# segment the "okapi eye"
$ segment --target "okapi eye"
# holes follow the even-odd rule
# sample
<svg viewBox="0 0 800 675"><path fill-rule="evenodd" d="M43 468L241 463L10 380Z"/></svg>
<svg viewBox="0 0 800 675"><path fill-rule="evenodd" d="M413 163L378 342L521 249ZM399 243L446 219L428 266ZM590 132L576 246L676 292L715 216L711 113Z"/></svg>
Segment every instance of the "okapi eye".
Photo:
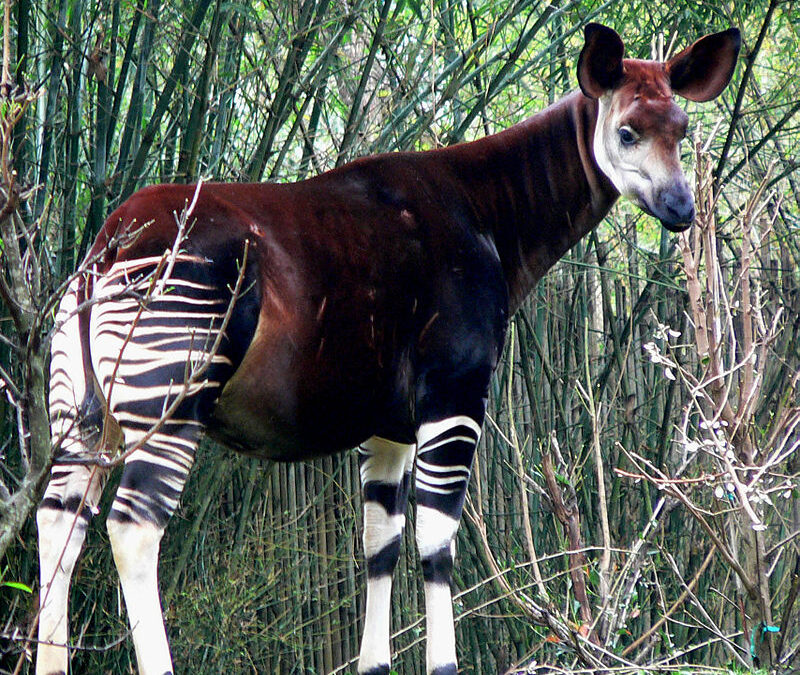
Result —
<svg viewBox="0 0 800 675"><path fill-rule="evenodd" d="M625 146L630 146L634 145L637 141L637 137L635 133L628 127L620 127L619 132L620 142Z"/></svg>

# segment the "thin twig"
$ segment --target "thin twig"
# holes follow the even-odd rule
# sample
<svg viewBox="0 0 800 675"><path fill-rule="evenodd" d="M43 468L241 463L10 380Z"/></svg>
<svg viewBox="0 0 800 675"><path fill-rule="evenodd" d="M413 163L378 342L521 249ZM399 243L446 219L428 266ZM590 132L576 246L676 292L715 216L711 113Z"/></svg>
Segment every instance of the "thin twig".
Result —
<svg viewBox="0 0 800 675"><path fill-rule="evenodd" d="M701 576L713 559L716 548L713 543L703 562L689 583L681 594L662 617L657 621L643 634L621 652L623 656L627 656L657 631L668 619L685 601L689 594L697 584Z"/></svg>

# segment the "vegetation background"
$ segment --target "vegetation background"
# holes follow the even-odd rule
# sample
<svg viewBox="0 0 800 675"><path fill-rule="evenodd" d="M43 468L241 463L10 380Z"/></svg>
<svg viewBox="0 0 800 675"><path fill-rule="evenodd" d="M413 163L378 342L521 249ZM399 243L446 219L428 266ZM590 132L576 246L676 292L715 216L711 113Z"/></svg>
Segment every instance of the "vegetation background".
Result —
<svg viewBox="0 0 800 675"><path fill-rule="evenodd" d="M0 256L0 673L29 672L34 645L25 640L36 612L36 535L32 513L49 461L45 401L47 340L58 292L110 211L137 188L159 181L294 181L368 153L435 147L491 134L531 115L576 86L574 71L585 22L606 22L623 36L630 56L669 55L705 33L737 25L743 32L743 54L732 83L717 102L686 106L692 118L684 163L696 176L699 212L697 227L681 238L662 231L656 222L622 203L543 280L512 322L505 357L493 383L492 400L458 542L456 620L462 673L570 672L602 663L621 672L716 672L800 668L797 594L800 589L800 399L800 233L798 40L800 7L787 1L511 0L177 0L7 0L0 126ZM169 634L178 673L343 673L355 670L365 577L359 536L361 504L355 453L290 466L245 459L209 443L202 447L180 508L163 541L160 570ZM101 513L92 526L71 594L73 673L135 673L135 661ZM393 595L395 667L400 674L424 672L421 581L413 543L413 510Z"/></svg>

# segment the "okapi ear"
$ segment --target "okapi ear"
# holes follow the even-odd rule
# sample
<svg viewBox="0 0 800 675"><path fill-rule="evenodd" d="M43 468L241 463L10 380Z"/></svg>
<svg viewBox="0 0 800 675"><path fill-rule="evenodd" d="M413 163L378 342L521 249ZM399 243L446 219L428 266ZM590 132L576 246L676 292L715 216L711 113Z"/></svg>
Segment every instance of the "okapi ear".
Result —
<svg viewBox="0 0 800 675"><path fill-rule="evenodd" d="M579 56L577 71L579 85L582 91L586 96L596 99L611 89L622 79L623 73L622 61L624 53L624 45L619 35L612 29L598 23L589 23L584 30L585 44Z"/></svg>
<svg viewBox="0 0 800 675"><path fill-rule="evenodd" d="M731 28L725 31L705 36L669 60L665 65L673 92L692 101L703 102L715 98L724 90L733 74L741 44L740 31L736 28Z"/></svg>

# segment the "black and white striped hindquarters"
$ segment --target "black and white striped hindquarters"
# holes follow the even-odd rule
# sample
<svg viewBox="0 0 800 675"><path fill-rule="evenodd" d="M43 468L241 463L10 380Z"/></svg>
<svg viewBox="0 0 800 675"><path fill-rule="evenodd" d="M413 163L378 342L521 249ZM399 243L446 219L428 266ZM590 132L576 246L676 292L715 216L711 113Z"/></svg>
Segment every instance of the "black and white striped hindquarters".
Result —
<svg viewBox="0 0 800 675"><path fill-rule="evenodd" d="M57 448L56 457L63 453L79 453L77 430L75 426L79 409L85 397L85 379L82 367L84 346L80 341L79 321L77 313L79 279L75 278L70 284L60 303L56 318L56 329L51 344L50 385L49 407L52 439Z"/></svg>
<svg viewBox="0 0 800 675"><path fill-rule="evenodd" d="M148 521L163 527L175 508L193 459L195 449L222 386L233 370L227 338L220 333L233 294L225 283L214 283L209 261L181 254L165 279L153 280L153 273L161 258L147 258L116 263L95 285L93 296L97 303L92 312L90 338L94 370L109 407L125 433L126 466L109 519L133 522Z"/></svg>

